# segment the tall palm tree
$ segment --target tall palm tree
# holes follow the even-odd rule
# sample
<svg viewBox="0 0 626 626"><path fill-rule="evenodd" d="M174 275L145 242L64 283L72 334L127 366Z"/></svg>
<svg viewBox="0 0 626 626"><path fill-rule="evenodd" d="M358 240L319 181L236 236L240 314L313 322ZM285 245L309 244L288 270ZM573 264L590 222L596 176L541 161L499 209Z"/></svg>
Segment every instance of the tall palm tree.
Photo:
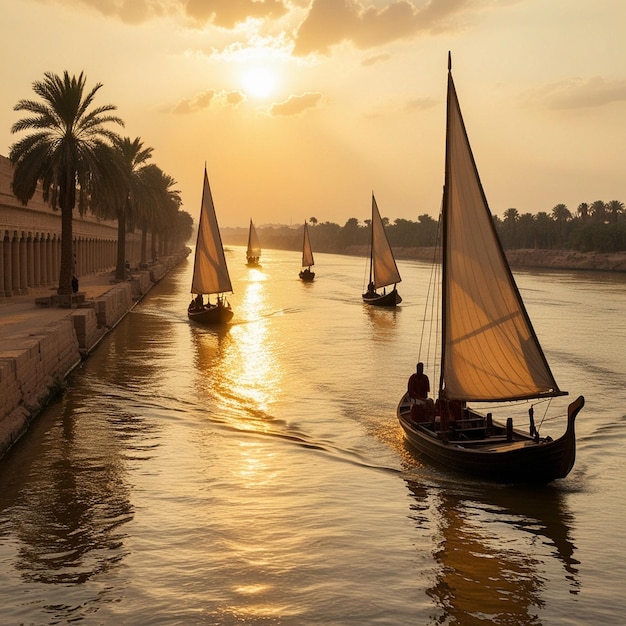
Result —
<svg viewBox="0 0 626 626"><path fill-rule="evenodd" d="M42 181L44 201L49 202L54 209L60 208L62 218L61 255L58 294L72 294L73 246L72 220L78 192L78 208L82 215L87 205L87 193L93 181L99 179L106 165L102 160L105 147L118 136L104 125L108 123L125 124L120 118L109 113L118 107L107 105L91 108L102 83L97 83L90 91L86 91L86 77L81 73L77 78L65 71L62 77L49 72L44 74L44 80L33 82L33 90L42 100L21 100L14 106L14 111L25 111L30 115L13 124L11 132L34 131L11 146L10 159L14 166L13 193L25 206L34 194L38 181Z"/></svg>
<svg viewBox="0 0 626 626"><path fill-rule="evenodd" d="M618 221L620 215L624 213L624 205L621 201L615 200L610 200L606 205L607 210L609 214L611 221L615 223Z"/></svg>
<svg viewBox="0 0 626 626"><path fill-rule="evenodd" d="M519 211L515 208L509 208L504 211L502 233L503 244L505 248L518 248L518 243L516 239L517 235L517 225L519 218Z"/></svg>
<svg viewBox="0 0 626 626"><path fill-rule="evenodd" d="M552 210L552 215L553 219L557 222L565 222L571 219L571 213L566 205L561 203L556 205Z"/></svg>
<svg viewBox="0 0 626 626"><path fill-rule="evenodd" d="M605 217L606 213L606 204L601 200L596 200L591 204L590 209L592 215L595 221L600 222L604 222Z"/></svg>
<svg viewBox="0 0 626 626"><path fill-rule="evenodd" d="M173 226L170 219L172 215L176 213L182 202L179 191L172 188L177 184L172 177L166 174L157 166L150 163L143 168L140 175L144 186L144 192L138 199L138 217L142 231L141 262L146 264L147 256L147 233L150 229L153 234L153 242L157 230L167 234Z"/></svg>
<svg viewBox="0 0 626 626"><path fill-rule="evenodd" d="M116 218L118 223L117 254L115 276L116 280L126 280L126 232L127 226L134 228L137 217L140 196L146 192L144 182L142 178L142 170L147 166L146 161L150 159L153 151L151 147L144 147L143 143L139 137L132 140L128 137L121 137L117 136L112 139L111 160L108 171L110 175L106 179L102 179L93 187L92 206L97 214L103 217Z"/></svg>

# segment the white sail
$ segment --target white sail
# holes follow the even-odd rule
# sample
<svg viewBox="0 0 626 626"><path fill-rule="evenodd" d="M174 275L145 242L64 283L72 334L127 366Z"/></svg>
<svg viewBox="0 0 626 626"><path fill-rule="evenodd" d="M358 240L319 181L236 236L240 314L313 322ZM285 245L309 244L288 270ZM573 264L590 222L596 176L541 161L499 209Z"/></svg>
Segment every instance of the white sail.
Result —
<svg viewBox="0 0 626 626"><path fill-rule="evenodd" d="M372 224L371 259L371 279L376 289L401 282L401 278L392 252L377 205L374 195L372 193Z"/></svg>
<svg viewBox="0 0 626 626"><path fill-rule="evenodd" d="M531 324L500 244L480 181L463 121L451 73L448 74L446 169L443 211L443 321L442 383L444 396L449 399L483 401L509 400L561 394L557 386Z"/></svg>
<svg viewBox="0 0 626 626"><path fill-rule="evenodd" d="M305 221L304 225L303 244L302 263L302 267L309 267L314 265L314 259L310 242L307 224Z"/></svg>
<svg viewBox="0 0 626 626"><path fill-rule="evenodd" d="M250 220L249 233L247 248L247 258L254 258L258 260L261 254L261 248L259 240L254 226L252 220Z"/></svg>
<svg viewBox="0 0 626 626"><path fill-rule="evenodd" d="M224 253L213 201L206 170L205 167L204 176L204 182L198 233L195 252L194 269L191 290L193 294L214 294L228 292L233 292Z"/></svg>

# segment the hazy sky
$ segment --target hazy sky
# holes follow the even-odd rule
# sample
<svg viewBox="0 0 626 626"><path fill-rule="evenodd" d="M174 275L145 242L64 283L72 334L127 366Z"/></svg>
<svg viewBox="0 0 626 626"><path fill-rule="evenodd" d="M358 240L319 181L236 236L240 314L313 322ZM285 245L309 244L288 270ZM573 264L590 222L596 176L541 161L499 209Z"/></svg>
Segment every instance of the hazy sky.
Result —
<svg viewBox="0 0 626 626"><path fill-rule="evenodd" d="M12 109L21 98L33 98L32 83L43 78L44 72L86 74L88 88L102 82L95 104L115 104L126 126L118 131L153 148L153 161L177 181L186 212L198 215L205 161L221 226L245 226L251 217L256 223L298 223L311 217L343 225L348 218L369 219L371 191L375 192L382 216L415 220L423 213L438 216L443 180L447 51L452 50L454 78L470 140L492 212L500 215L511 206L522 212L549 211L560 202L574 211L580 202L626 200L626 1L613 0L0 0L0 154L6 155L17 136L9 128L22 115Z"/></svg>

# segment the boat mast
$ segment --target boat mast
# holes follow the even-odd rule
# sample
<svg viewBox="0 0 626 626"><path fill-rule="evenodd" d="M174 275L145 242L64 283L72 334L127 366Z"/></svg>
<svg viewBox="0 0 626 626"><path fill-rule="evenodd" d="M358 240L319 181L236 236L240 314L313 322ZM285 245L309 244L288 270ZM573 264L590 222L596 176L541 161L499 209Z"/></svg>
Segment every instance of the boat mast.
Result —
<svg viewBox="0 0 626 626"><path fill-rule="evenodd" d="M373 281L373 274L374 252L374 213L375 201L374 194L372 191L372 208L370 230L371 234L370 243L370 266L368 288L369 292L369 286Z"/></svg>
<svg viewBox="0 0 626 626"><path fill-rule="evenodd" d="M442 267L441 321L442 325L440 371L438 397L442 396L444 385L444 376L446 336L447 284L447 250L448 228L447 206L448 202L449 176L449 169L448 165L450 134L449 129L451 100L450 96L452 85L451 62L451 53L449 50L448 57L448 72L447 95L446 124L445 170L442 209L442 253L441 257Z"/></svg>

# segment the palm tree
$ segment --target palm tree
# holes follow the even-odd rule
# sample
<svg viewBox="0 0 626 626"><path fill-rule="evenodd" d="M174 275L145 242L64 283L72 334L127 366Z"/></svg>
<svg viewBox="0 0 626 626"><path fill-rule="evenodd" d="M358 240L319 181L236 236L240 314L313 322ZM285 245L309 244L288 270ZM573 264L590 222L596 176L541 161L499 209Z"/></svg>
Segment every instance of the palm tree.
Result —
<svg viewBox="0 0 626 626"><path fill-rule="evenodd" d="M126 227L134 223L137 213L141 195L146 192L142 175L142 169L146 167L145 162L152 157L152 148L144 148L141 140L138 136L133 140L128 137L117 137L113 142L113 148L116 155L116 159L123 173L124 185L123 196L115 199L115 212L117 219L117 262L115 268L115 280L126 280Z"/></svg>
<svg viewBox="0 0 626 626"><path fill-rule="evenodd" d="M153 242L157 231L167 235L173 226L170 219L178 210L182 202L179 191L172 188L177 184L172 177L166 174L157 166L152 163L142 168L140 172L140 177L143 183L143 192L138 198L138 216L142 231L141 262L146 264L147 256L147 236L148 228L153 232Z"/></svg>
<svg viewBox="0 0 626 626"><path fill-rule="evenodd" d="M582 202L577 208L577 212L580 217L581 221L585 222L587 220L589 213L589 207L588 203Z"/></svg>
<svg viewBox="0 0 626 626"><path fill-rule="evenodd" d="M25 206L34 194L38 181L42 181L44 201L49 202L55 210L60 206L62 221L61 244L61 258L58 289L58 294L72 294L73 246L72 220L78 190L79 212L83 213L87 205L87 193L92 183L100 178L106 165L102 160L107 141L114 141L117 135L105 127L106 123L124 124L120 118L108 113L118 108L110 104L90 109L97 92L103 85L97 83L89 92L85 91L86 78L82 72L76 78L65 71L62 77L49 72L44 74L44 80L33 82L33 90L42 100L20 100L13 110L24 111L31 115L16 122L11 129L12 133L28 130L35 131L17 142L10 148L10 159L14 166L13 181L13 193Z"/></svg>
<svg viewBox="0 0 626 626"><path fill-rule="evenodd" d="M519 213L517 209L515 208L509 208L507 209L506 209L503 215L504 222L511 223L513 223L517 221L519 217Z"/></svg>
<svg viewBox="0 0 626 626"><path fill-rule="evenodd" d="M611 200L605 205L609 213L610 218L613 223L617 222L620 214L624 213L624 205L621 201L615 200Z"/></svg>
<svg viewBox="0 0 626 626"><path fill-rule="evenodd" d="M565 222L571 219L571 214L569 210L566 205L561 203L556 205L552 210L552 216L555 221L560 223Z"/></svg>
<svg viewBox="0 0 626 626"><path fill-rule="evenodd" d="M601 200L595 200L591 205L590 209L592 214L595 221L600 222L604 222L606 210L606 204Z"/></svg>
<svg viewBox="0 0 626 626"><path fill-rule="evenodd" d="M519 211L515 208L507 208L503 215L503 243L505 248L515 248L519 246L516 240L517 224L519 217Z"/></svg>

